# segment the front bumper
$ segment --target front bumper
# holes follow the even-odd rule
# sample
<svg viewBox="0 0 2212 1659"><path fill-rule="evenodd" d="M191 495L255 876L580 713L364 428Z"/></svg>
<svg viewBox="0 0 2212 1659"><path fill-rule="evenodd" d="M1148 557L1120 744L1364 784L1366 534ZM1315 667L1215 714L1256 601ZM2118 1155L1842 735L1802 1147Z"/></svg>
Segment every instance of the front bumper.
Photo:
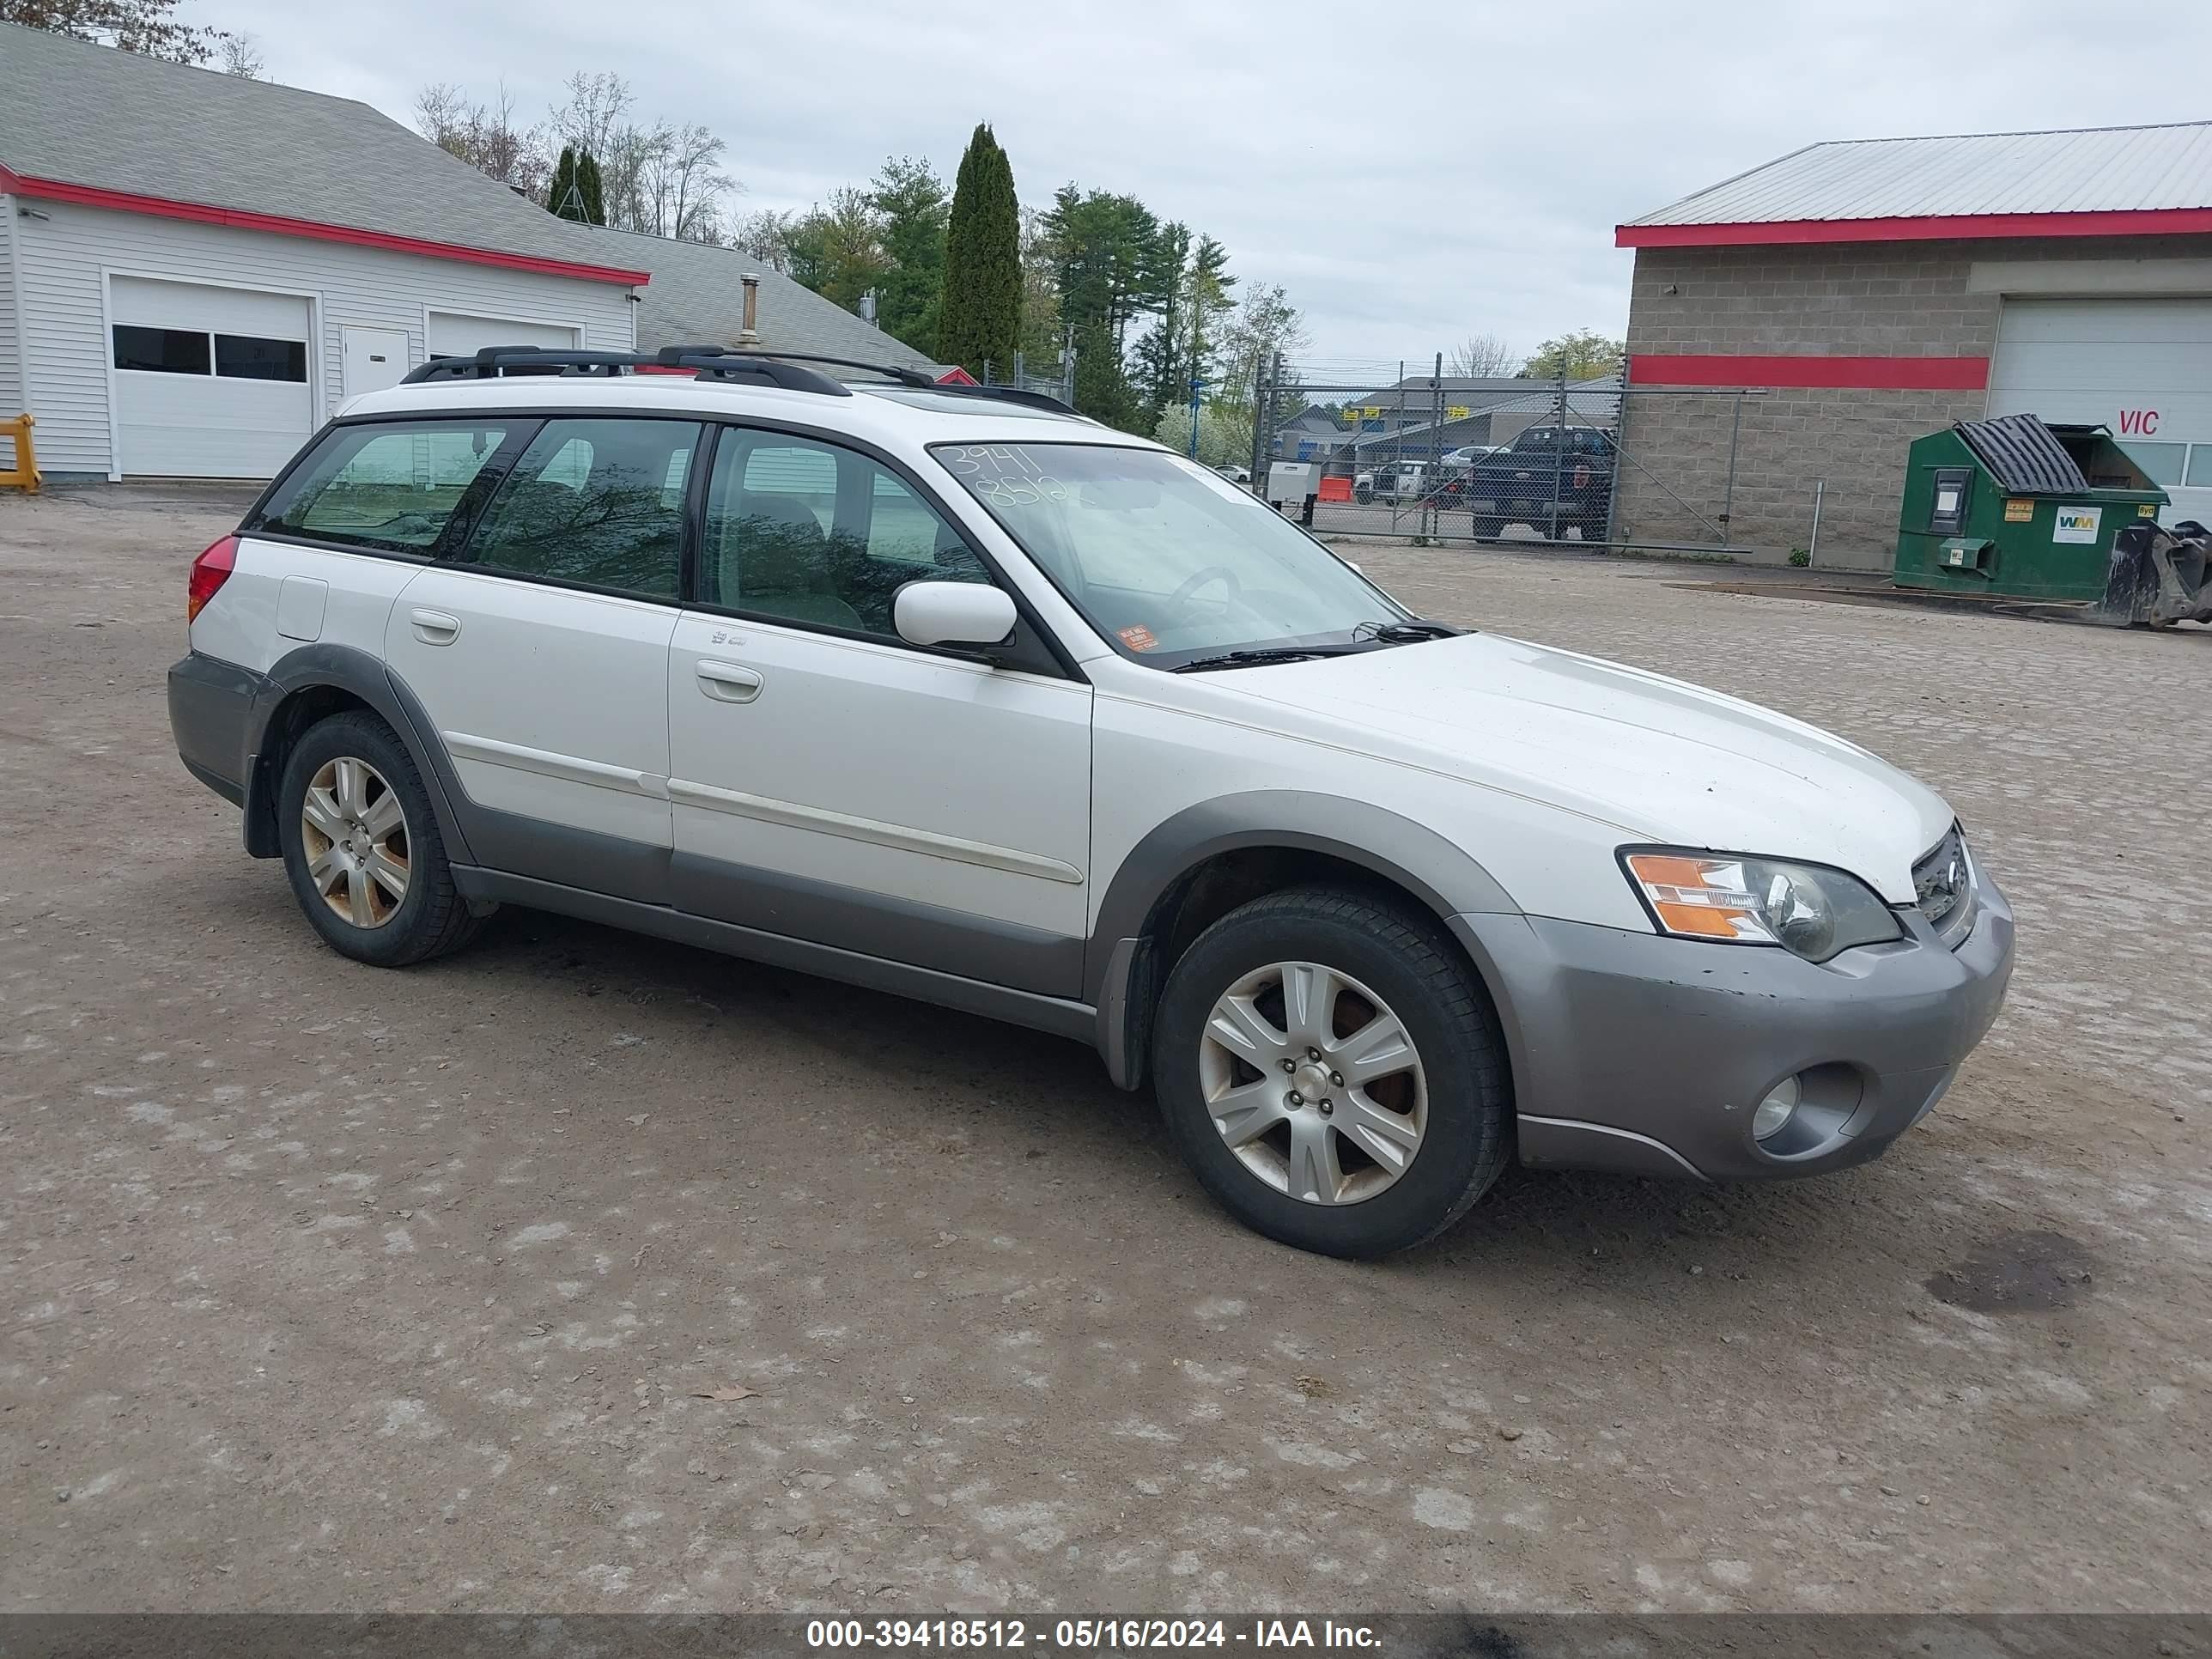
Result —
<svg viewBox="0 0 2212 1659"><path fill-rule="evenodd" d="M1778 948L1723 945L1535 917L1462 915L1452 925L1496 988L1514 1071L1521 1159L1525 1164L1724 1180L1766 1179L1821 1173L1871 1159L1933 1106L1997 1014L2013 963L2014 916L1996 886L1978 872L1973 928L1955 949L1946 949L1917 912L1903 913L1909 937L1895 944L1854 949L1817 966ZM1777 1084L1796 1073L1809 1074L1808 1128L1764 1147L1751 1137L1753 1109Z"/></svg>

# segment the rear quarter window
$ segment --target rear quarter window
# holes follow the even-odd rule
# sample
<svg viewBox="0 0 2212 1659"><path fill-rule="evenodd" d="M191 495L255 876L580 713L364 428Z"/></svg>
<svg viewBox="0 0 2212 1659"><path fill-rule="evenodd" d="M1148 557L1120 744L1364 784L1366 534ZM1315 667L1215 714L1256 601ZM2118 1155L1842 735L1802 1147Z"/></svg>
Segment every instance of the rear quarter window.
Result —
<svg viewBox="0 0 2212 1659"><path fill-rule="evenodd" d="M510 425L456 422L383 423L335 428L285 477L247 529L389 551L428 553L437 545L468 487L507 441Z"/></svg>

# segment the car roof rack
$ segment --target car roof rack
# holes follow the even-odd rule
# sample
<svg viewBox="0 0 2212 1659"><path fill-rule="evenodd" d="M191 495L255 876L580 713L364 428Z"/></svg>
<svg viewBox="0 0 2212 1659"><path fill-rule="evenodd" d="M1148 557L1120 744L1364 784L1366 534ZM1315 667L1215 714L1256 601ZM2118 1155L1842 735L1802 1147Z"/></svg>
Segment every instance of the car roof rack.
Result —
<svg viewBox="0 0 2212 1659"><path fill-rule="evenodd" d="M853 395L849 387L811 365L855 369L882 377L902 388L1012 403L1072 416L1077 412L1060 398L1025 388L939 382L923 372L905 367L823 355L771 351L710 344L664 346L652 354L526 345L487 345L469 356L434 358L408 372L401 384L419 384L437 380L538 375L616 376L637 370L690 371L699 378L763 383L788 390L842 397Z"/></svg>
<svg viewBox="0 0 2212 1659"><path fill-rule="evenodd" d="M687 369L700 376L727 380L753 380L794 391L839 397L851 396L849 388L820 371L768 356L715 347L671 347L650 355L629 352L521 346L485 346L469 357L435 358L410 371L402 384L419 384L446 379L482 379L540 375L596 375L610 378L640 368Z"/></svg>
<svg viewBox="0 0 2212 1659"><path fill-rule="evenodd" d="M998 386L930 382L927 389L932 392L962 397L1012 403L1042 409L1055 413L1074 416L1079 413L1066 402L1048 393L1030 389Z"/></svg>

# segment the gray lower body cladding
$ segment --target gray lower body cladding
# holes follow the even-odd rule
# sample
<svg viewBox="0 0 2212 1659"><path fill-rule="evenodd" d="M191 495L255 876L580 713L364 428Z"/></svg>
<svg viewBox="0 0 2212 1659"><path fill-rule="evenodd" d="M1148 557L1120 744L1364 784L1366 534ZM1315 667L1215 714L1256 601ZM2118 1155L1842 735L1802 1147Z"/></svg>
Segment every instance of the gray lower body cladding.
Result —
<svg viewBox="0 0 2212 1659"><path fill-rule="evenodd" d="M176 663L168 672L167 695L172 728L181 761L193 776L234 804L243 805L250 766L246 746L256 702L266 684L264 678L245 668L195 653Z"/></svg>
<svg viewBox="0 0 2212 1659"><path fill-rule="evenodd" d="M1895 945L1854 949L1817 966L1776 947L1733 946L1519 915L1461 915L1451 925L1496 987L1513 1064L1523 1164L1717 1180L1771 1179L1822 1173L1871 1159L1932 1106L1997 1015L2012 965L2014 922L2002 894L1983 877L1972 930L1955 950L1946 949L1913 913L1907 939ZM1752 1137L1753 1111L1772 1088L1797 1073L1820 1101L1822 1132L1769 1152Z"/></svg>
<svg viewBox="0 0 2212 1659"><path fill-rule="evenodd" d="M1915 915L1900 945L1852 950L1819 967L1777 949L1727 946L1500 912L1452 915L1449 923L1495 989L1513 1066L1521 1159L1526 1164L1723 1180L1814 1174L1872 1158L1931 1105L1996 1014L2011 964L2013 921L2001 895L1984 878L1973 930L1955 951L1943 948ZM1087 941L945 925L960 919L908 903L887 910L883 896L725 866L489 811L466 801L443 753L428 743L420 754L471 898L534 904L1098 1042L1119 1079L1134 1070L1127 1046L1128 994L1145 957L1135 946L1150 893L1110 891L1103 920L1121 924ZM179 754L193 776L254 815L261 734L288 682L194 654L171 669L168 701ZM1752 1110L1779 1079L1819 1067L1835 1133L1778 1157L1752 1139ZM351 683L382 698L405 738L427 728L380 670L364 666ZM1085 956L1097 959L1092 984L1077 988Z"/></svg>

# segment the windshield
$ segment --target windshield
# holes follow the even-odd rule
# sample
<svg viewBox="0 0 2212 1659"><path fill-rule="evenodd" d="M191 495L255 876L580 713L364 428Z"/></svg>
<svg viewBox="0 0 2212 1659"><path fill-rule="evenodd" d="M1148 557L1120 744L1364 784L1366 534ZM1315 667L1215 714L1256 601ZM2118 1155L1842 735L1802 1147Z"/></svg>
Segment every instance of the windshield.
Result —
<svg viewBox="0 0 2212 1659"><path fill-rule="evenodd" d="M1354 645L1363 625L1403 622L1411 615L1334 555L1260 501L1197 464L1160 451L1095 444L1047 443L934 446L934 456L985 507L1115 648L1132 659L1164 668L1235 650Z"/></svg>

